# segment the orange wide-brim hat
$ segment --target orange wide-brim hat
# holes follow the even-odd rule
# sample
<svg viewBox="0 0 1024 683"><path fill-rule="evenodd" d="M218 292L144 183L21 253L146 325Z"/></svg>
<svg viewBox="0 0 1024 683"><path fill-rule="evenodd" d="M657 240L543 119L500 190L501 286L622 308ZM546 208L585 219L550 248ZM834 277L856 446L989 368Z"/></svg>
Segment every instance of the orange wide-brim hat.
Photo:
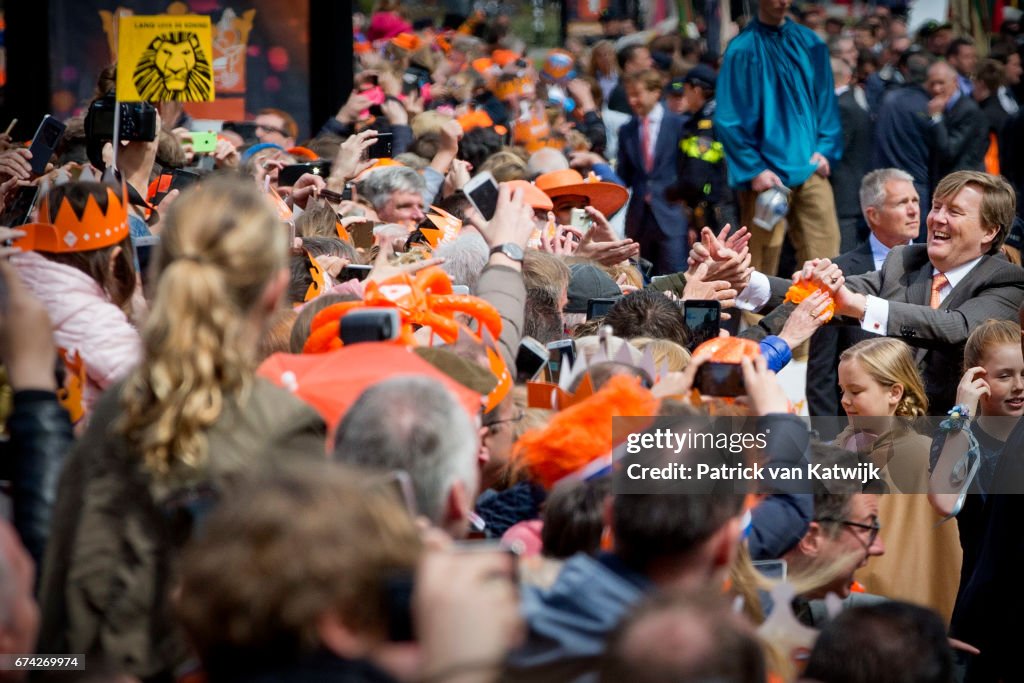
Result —
<svg viewBox="0 0 1024 683"><path fill-rule="evenodd" d="M524 197L528 204L535 210L539 210L548 211L553 210L553 203L548 195L543 191L528 181L522 180L512 180L505 183L513 192L518 189L524 191Z"/></svg>
<svg viewBox="0 0 1024 683"><path fill-rule="evenodd" d="M602 181L592 173L585 178L575 169L565 169L542 174L535 179L535 185L553 199L564 196L575 195L587 197L589 203L608 218L623 207L628 198L628 192L625 187L614 183Z"/></svg>

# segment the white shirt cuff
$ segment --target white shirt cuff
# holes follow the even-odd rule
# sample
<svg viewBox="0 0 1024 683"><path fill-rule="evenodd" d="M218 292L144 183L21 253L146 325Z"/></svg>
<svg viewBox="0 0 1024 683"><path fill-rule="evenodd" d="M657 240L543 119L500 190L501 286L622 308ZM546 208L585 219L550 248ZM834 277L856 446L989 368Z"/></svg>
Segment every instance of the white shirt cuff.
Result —
<svg viewBox="0 0 1024 683"><path fill-rule="evenodd" d="M889 309L889 301L875 296L867 295L866 300L864 317L860 325L865 331L881 335L887 335L887 329Z"/></svg>
<svg viewBox="0 0 1024 683"><path fill-rule="evenodd" d="M751 275L748 285L736 298L736 307L741 310L748 311L756 311L761 308L769 301L771 294L771 288L769 280L767 276L760 272L754 271Z"/></svg>

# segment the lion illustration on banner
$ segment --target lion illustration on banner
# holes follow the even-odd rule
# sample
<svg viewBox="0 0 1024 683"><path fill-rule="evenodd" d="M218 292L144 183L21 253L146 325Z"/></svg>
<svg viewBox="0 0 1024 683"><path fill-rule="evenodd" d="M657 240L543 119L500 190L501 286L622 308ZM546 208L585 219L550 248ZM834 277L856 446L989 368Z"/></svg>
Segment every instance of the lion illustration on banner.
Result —
<svg viewBox="0 0 1024 683"><path fill-rule="evenodd" d="M189 102L209 100L211 95L212 73L211 64L202 49L195 33L179 31L162 34L152 40L140 57L133 74L133 79L136 89L144 101L174 101Z"/></svg>

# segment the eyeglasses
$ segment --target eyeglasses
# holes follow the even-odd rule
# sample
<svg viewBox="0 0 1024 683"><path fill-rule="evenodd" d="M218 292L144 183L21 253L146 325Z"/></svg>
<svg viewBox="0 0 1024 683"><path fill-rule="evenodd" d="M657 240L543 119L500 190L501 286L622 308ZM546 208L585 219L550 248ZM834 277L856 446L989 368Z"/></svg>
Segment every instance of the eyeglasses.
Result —
<svg viewBox="0 0 1024 683"><path fill-rule="evenodd" d="M872 517L871 523L869 524L836 518L819 518L814 521L833 523L858 529L864 529L869 531L868 539L865 548L868 548L873 545L879 534L881 529L880 521L876 517ZM861 539L861 535L857 534L858 539Z"/></svg>
<svg viewBox="0 0 1024 683"><path fill-rule="evenodd" d="M276 133L284 137L289 137L288 132L282 129L267 125L257 124L255 128L256 131L264 130L265 132Z"/></svg>
<svg viewBox="0 0 1024 683"><path fill-rule="evenodd" d="M509 423L517 423L525 418L525 411L519 409L514 417L501 420L496 420L487 424L488 425L484 425L489 428L493 428L500 424Z"/></svg>

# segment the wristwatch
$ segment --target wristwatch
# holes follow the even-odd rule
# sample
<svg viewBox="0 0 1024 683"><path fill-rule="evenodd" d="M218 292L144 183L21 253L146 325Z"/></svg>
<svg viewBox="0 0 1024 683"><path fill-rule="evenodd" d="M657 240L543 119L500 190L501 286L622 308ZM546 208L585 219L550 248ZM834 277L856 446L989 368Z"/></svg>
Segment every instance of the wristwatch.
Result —
<svg viewBox="0 0 1024 683"><path fill-rule="evenodd" d="M489 253L492 255L498 253L500 253L512 260L521 263L524 259L524 251L519 245L512 243L503 243L492 248Z"/></svg>

